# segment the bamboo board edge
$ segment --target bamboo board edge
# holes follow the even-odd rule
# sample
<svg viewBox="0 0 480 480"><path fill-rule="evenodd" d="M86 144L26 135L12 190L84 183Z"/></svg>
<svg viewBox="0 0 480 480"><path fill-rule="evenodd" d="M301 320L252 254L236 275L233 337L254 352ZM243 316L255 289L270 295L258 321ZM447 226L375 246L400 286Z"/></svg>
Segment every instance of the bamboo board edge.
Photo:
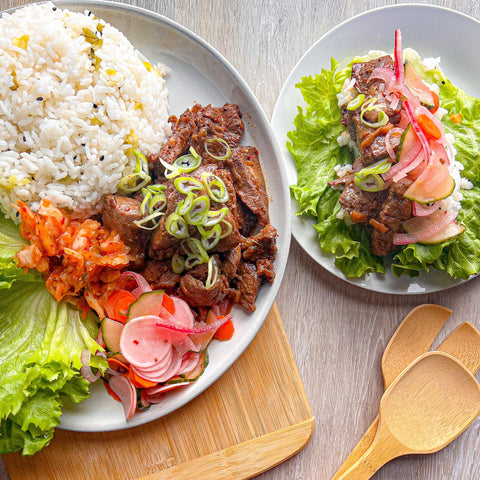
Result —
<svg viewBox="0 0 480 480"><path fill-rule="evenodd" d="M247 480L264 472L285 461L301 451L309 442L313 434L315 426L315 416L285 428L239 444L223 449L193 460L172 466L165 470L145 476L137 477L135 480L187 480Z"/></svg>

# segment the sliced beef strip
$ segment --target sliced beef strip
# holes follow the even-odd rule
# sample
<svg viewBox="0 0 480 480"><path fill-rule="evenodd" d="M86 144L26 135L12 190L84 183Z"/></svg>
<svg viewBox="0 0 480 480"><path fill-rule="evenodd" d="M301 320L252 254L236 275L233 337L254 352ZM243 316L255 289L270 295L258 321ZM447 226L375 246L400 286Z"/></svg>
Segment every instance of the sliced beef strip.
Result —
<svg viewBox="0 0 480 480"><path fill-rule="evenodd" d="M230 147L234 148L239 146L245 130L245 126L243 121L241 112L237 104L227 103L220 109L222 114L223 120L225 124L226 130L223 138L226 140Z"/></svg>
<svg viewBox="0 0 480 480"><path fill-rule="evenodd" d="M257 260L256 264L257 268L257 275L262 278L266 280L268 283L272 284L275 278L275 273L273 261L266 258L261 259Z"/></svg>
<svg viewBox="0 0 480 480"><path fill-rule="evenodd" d="M182 276L180 280L180 286L183 296L189 305L194 307L211 306L220 303L227 295L229 288L227 280L223 275L219 275L212 288L207 290L204 283L199 279L189 273Z"/></svg>
<svg viewBox="0 0 480 480"><path fill-rule="evenodd" d="M366 164L367 165L371 164L389 157L389 155L386 149L385 135L377 135L371 145L366 148L362 150L362 155ZM390 137L391 146L396 153L400 142L400 136L394 135Z"/></svg>
<svg viewBox="0 0 480 480"><path fill-rule="evenodd" d="M193 132L197 131L194 115L191 110L187 110L178 118L174 116L169 117L169 121L172 125L172 134L161 149L159 153L150 156L149 161L149 166L151 171L157 172L159 178L163 173L163 168L158 160L160 158L170 164L187 150Z"/></svg>
<svg viewBox="0 0 480 480"><path fill-rule="evenodd" d="M226 217L225 220L229 222L232 226L232 232L227 236L221 239L213 250L219 252L226 252L232 250L244 240L244 238L240 232L238 222L231 212L229 212Z"/></svg>
<svg viewBox="0 0 480 480"><path fill-rule="evenodd" d="M386 56L366 62L360 62L352 65L352 79L355 79L355 87L358 92L366 96L365 103L371 100L375 97L375 102L389 117L388 125L378 128L367 125L362 120L361 113L361 109L349 110L345 107L342 110L343 117L342 121L348 128L351 138L356 142L364 160L364 164L367 165L388 157L388 153L385 146L385 137L389 128L391 128L400 121L400 117L401 101L393 110L383 95L385 85L383 81L379 79L368 80L372 72L378 67L385 68L394 69L394 63L390 56ZM363 118L371 123L375 123L378 119L378 110L371 110L363 113ZM398 144L399 138L394 136L392 139L393 147L396 148Z"/></svg>
<svg viewBox="0 0 480 480"><path fill-rule="evenodd" d="M169 294L173 294L176 290L180 279L180 275L174 273L171 268L171 259L161 261L153 259L149 259L146 264L142 274L150 285L154 285L156 289L164 289Z"/></svg>
<svg viewBox="0 0 480 480"><path fill-rule="evenodd" d="M269 223L268 204L268 199L265 192L265 186L263 176L257 176L260 172L249 164L253 157L250 150L240 146L239 148L232 150L232 155L225 163L229 168L236 191L238 195L246 206L257 216L259 225L264 226Z"/></svg>
<svg viewBox="0 0 480 480"><path fill-rule="evenodd" d="M378 221L389 229L386 233L380 231L376 229L372 229L371 242L371 251L376 255L382 256L390 254L398 248L393 242L393 235L401 231L401 224L412 216L413 202L402 196L413 181L407 177L393 184L378 216Z"/></svg>
<svg viewBox="0 0 480 480"><path fill-rule="evenodd" d="M241 262L237 272L238 280L236 288L240 293L238 304L249 312L254 312L256 308L255 303L260 288L263 280L258 276L256 264L247 262Z"/></svg>
<svg viewBox="0 0 480 480"><path fill-rule="evenodd" d="M239 145L244 132L244 125L239 107L233 104L226 104L222 107L216 108L209 105L205 107L197 103L190 109L185 111L179 118L172 117L168 120L172 123L172 135L158 154L151 155L149 161L150 169L156 178L163 176L164 168L158 160L160 158L171 165L178 156L186 153L191 145L200 156L208 156L205 151L205 140L213 138L223 138L232 149ZM221 144L210 143L209 148L213 153L222 148Z"/></svg>
<svg viewBox="0 0 480 480"><path fill-rule="evenodd" d="M352 69L351 78L355 80L355 89L360 93L366 95L371 94L370 88L371 90L372 85L376 85L378 90L380 84L384 85L384 83L379 79L368 81L373 71L377 68L385 68L394 69L394 63L392 59L389 55L386 55L366 62L358 62L352 64Z"/></svg>
<svg viewBox="0 0 480 480"><path fill-rule="evenodd" d="M376 218L388 193L386 191L376 192L369 192L362 190L355 185L356 184L352 182L346 185L339 199L339 202L344 209L351 215L355 213L356 215L357 223L367 223L372 218Z"/></svg>
<svg viewBox="0 0 480 480"><path fill-rule="evenodd" d="M173 256L175 248L178 246L181 240L173 236L168 233L165 227L166 219L165 215L161 217L158 227L154 231L152 236L151 241L149 252L150 257L155 258L161 260Z"/></svg>
<svg viewBox="0 0 480 480"><path fill-rule="evenodd" d="M222 261L220 262L222 274L229 279L231 279L235 276L242 257L241 246L240 244L234 248L228 251L225 255Z"/></svg>
<svg viewBox="0 0 480 480"><path fill-rule="evenodd" d="M237 206L238 204L237 214L236 218L239 225L239 230L241 234L245 237L249 237L256 231L258 223L258 219L256 215L248 209L246 205L243 203L239 197L237 197Z"/></svg>
<svg viewBox="0 0 480 480"><path fill-rule="evenodd" d="M129 249L131 255L135 256L136 260L131 263L133 268L139 268L144 264L149 237L149 232L136 226L133 222L141 219L145 216L141 213L140 202L132 198L113 195L106 195L101 213L103 226L109 230L115 230L120 236L122 240Z"/></svg>
<svg viewBox="0 0 480 480"><path fill-rule="evenodd" d="M197 151L207 159L208 155L205 150L205 140L217 137L223 139L229 144L230 148L235 148L239 146L245 130L244 124L240 110L238 105L226 103L223 107L217 108L209 106L199 110L196 118L196 122L198 127L198 133L192 136L192 144ZM209 142L208 149L211 153L217 156L222 156L225 152L225 148L221 143Z"/></svg>
<svg viewBox="0 0 480 480"><path fill-rule="evenodd" d="M274 259L277 251L276 243L276 239L278 235L276 229L270 224L265 227L256 235L248 238L243 241L241 246L242 248L242 256L245 260L253 262L265 258Z"/></svg>

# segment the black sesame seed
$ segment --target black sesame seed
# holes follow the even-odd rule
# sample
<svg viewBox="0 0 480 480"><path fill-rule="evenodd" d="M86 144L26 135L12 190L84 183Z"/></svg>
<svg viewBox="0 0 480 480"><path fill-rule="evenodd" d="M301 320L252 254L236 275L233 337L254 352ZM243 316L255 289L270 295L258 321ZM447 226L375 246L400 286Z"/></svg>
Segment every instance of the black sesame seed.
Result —
<svg viewBox="0 0 480 480"><path fill-rule="evenodd" d="M85 143L81 143L81 146L84 147L87 145Z"/></svg>
<svg viewBox="0 0 480 480"><path fill-rule="evenodd" d="M26 142L26 138L27 137L23 136L23 141Z"/></svg>
<svg viewBox="0 0 480 480"><path fill-rule="evenodd" d="M41 97L37 97L36 100L39 101L43 101L43 97L39 96Z"/></svg>
<svg viewBox="0 0 480 480"><path fill-rule="evenodd" d="M105 155L101 155L100 157L100 161L103 161L105 157L103 156Z"/></svg>
<svg viewBox="0 0 480 480"><path fill-rule="evenodd" d="M98 105L94 103L93 102L93 106L96 110L98 107Z"/></svg>
<svg viewBox="0 0 480 480"><path fill-rule="evenodd" d="M52 10L55 11L57 10L57 7L53 7Z"/></svg>
<svg viewBox="0 0 480 480"><path fill-rule="evenodd" d="M73 160L76 160L77 159L77 155L76 154L73 158Z"/></svg>

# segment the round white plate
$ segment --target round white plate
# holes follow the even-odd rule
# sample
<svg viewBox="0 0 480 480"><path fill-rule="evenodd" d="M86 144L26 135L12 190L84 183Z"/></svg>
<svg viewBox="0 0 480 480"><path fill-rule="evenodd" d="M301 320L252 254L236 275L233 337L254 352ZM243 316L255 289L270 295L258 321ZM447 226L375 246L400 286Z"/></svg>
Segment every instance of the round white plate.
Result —
<svg viewBox="0 0 480 480"><path fill-rule="evenodd" d="M171 68L167 81L170 97L170 113L178 116L196 102L205 105L222 106L226 101L238 104L244 116L247 131L241 143L256 146L259 150L269 196L271 222L278 230L276 270L276 278L273 285L263 285L256 303L257 308L253 315L234 307L235 334L229 342L213 342L209 349L209 365L199 380L190 386L168 393L160 404L151 406L148 410L136 414L126 423L121 404L113 400L100 382L93 384L91 398L77 405L66 405L61 420L60 428L81 431L107 431L137 426L159 418L186 404L218 379L234 362L251 342L266 318L274 301L285 269L290 242L290 202L283 158L267 118L257 100L242 78L223 57L199 37L173 21L145 10L111 2L79 2L57 1L56 6L77 11L91 10L96 16L103 19L122 31L133 44L140 51L153 63L161 62Z"/></svg>
<svg viewBox="0 0 480 480"><path fill-rule="evenodd" d="M329 69L331 56L340 62L340 66L344 66L355 56L367 54L369 50L393 51L394 29L401 28L404 48L411 47L418 51L422 57L441 57L441 67L448 77L457 85L473 96L480 96L480 55L477 48L480 35L480 22L452 10L433 6L412 4L387 7L368 11L341 24L326 34L307 51L294 68L286 81L277 101L272 118L272 125L287 163L287 173L290 184L296 184L297 176L294 162L286 146L288 132L294 129L293 121L297 113L297 106L305 106L301 93L294 85L303 77L318 74L322 68ZM333 256L323 253L318 243L311 219L294 215L298 208L293 199L292 210L292 233L304 250L319 264L338 277L358 286L374 291L393 294L412 294L439 291L464 282L453 279L443 272L431 268L430 273L422 272L420 276L413 279L405 275L399 278L394 275L386 264L387 274L370 274L358 279L347 278L335 265Z"/></svg>

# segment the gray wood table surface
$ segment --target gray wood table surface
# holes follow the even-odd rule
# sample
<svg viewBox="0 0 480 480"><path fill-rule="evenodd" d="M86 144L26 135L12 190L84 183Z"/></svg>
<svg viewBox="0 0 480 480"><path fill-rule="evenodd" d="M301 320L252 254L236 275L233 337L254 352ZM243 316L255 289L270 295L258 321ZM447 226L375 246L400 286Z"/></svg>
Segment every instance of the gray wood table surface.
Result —
<svg viewBox="0 0 480 480"><path fill-rule="evenodd" d="M342 281L315 264L292 238L289 261L277 301L284 323L316 420L316 429L310 443L294 457L258 477L264 480L297 480L330 479L376 415L383 388L380 366L382 352L398 324L410 309L422 303L438 303L454 310L446 329L451 330L466 319L480 328L479 278L458 287L438 293L414 296L394 296L369 292ZM363 1L347 0L233 0L225 1L203 0L133 0L127 2L162 14L182 24L202 37L227 58L250 85L268 115L272 114L276 99L289 73L305 51L324 34L344 20L369 9L401 2L382 0ZM374 478L381 480L472 480L480 478L479 419L459 439L439 453L427 456L413 456L396 460L384 467ZM455 9L480 20L480 2L456 0L425 2ZM30 2L18 0L0 0L1 10ZM8 475L0 464L0 480L6 480Z"/></svg>

